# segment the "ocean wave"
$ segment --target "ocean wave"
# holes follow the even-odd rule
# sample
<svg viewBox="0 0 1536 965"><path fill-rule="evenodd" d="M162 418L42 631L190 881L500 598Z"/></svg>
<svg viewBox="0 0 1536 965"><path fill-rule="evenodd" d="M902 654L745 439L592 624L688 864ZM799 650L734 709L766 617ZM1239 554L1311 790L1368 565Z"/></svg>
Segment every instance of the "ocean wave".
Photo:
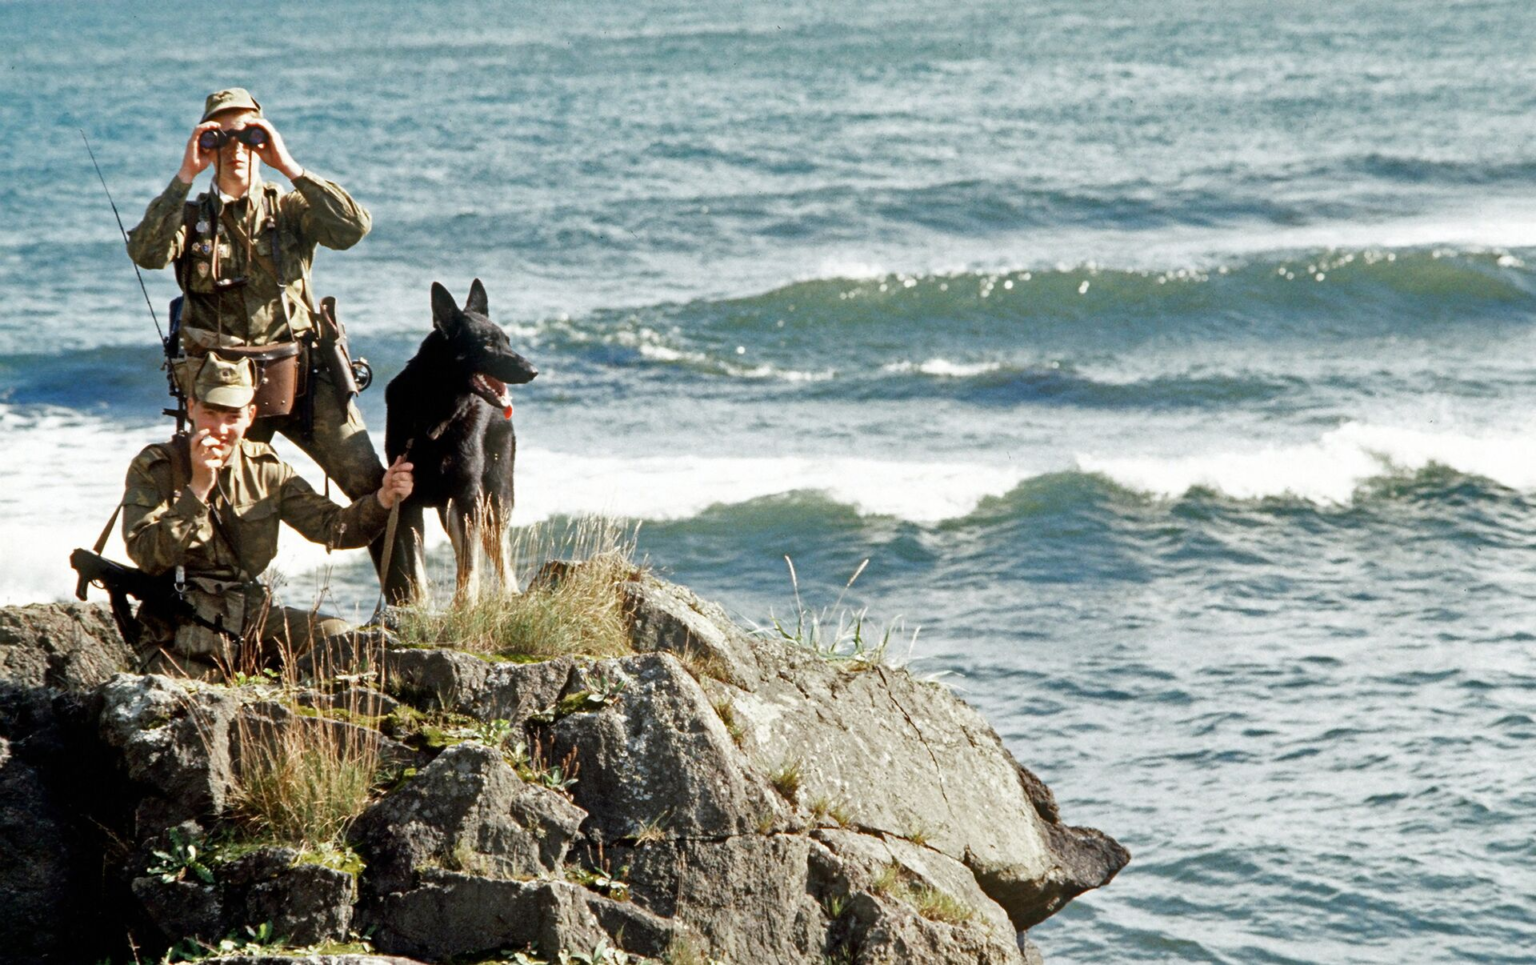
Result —
<svg viewBox="0 0 1536 965"><path fill-rule="evenodd" d="M1322 505L1344 505L1355 501L1369 482L1413 477L1438 466L1518 491L1536 490L1536 451L1529 446L1530 431L1475 435L1350 422L1305 443L1242 448L1192 455L1101 456L1081 453L1075 461L1082 471L1099 474L1130 490L1170 500L1200 489L1243 501L1287 496ZM1391 494L1390 487L1375 486L1365 493Z"/></svg>
<svg viewBox="0 0 1536 965"><path fill-rule="evenodd" d="M680 368L705 377L815 381L885 377L964 378L986 376L1021 363L1120 354L1151 346L1173 350L1215 343L1235 344L1462 337L1480 332L1492 336L1529 323L1536 311L1536 272L1518 255L1507 251L1439 249L1387 250L1315 250L1293 256L1272 255L1216 266L1133 271L1087 264L1004 271L917 275L888 274L806 280L745 298L698 301L552 321L536 328L535 341L604 364L643 363Z"/></svg>

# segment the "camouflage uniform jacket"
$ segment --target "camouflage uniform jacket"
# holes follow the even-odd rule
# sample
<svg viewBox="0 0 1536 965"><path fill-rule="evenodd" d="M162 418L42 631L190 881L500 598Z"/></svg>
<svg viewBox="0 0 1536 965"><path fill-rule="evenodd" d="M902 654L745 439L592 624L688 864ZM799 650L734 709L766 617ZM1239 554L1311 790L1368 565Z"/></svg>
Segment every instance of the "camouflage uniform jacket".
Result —
<svg viewBox="0 0 1536 965"><path fill-rule="evenodd" d="M310 271L317 244L344 250L361 240L371 228L371 215L337 184L305 172L293 182L296 190L287 193L267 181L256 184L245 198L225 203L204 193L188 205L190 186L176 178L147 208L143 221L130 232L128 250L134 263L156 270L174 262L185 299L182 318L182 346L194 350L219 345L262 345L291 339L314 327L317 302L311 288ZM278 270L282 272L288 327L279 304ZM244 285L220 289L216 279L247 279ZM276 259L268 216L276 213ZM216 226L212 213L220 208Z"/></svg>
<svg viewBox="0 0 1536 965"><path fill-rule="evenodd" d="M389 514L371 492L344 508L316 492L266 444L242 439L229 463L221 471L207 504L186 487L176 490L170 448L187 445L183 436L170 443L145 447L128 469L123 506L123 535L131 560L149 575L160 575L182 565L186 584L185 596L203 617L237 634L245 631L256 607L270 603L256 582L276 554L280 522L286 522L309 540L335 548L363 548L384 529ZM183 654L213 653L223 644L214 631L189 623L175 628L175 648Z"/></svg>

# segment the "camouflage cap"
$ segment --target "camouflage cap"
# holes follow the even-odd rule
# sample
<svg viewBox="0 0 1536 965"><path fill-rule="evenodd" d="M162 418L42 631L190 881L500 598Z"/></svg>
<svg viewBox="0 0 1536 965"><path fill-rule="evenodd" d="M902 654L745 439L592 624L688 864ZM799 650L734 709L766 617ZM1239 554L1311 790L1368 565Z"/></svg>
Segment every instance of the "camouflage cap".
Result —
<svg viewBox="0 0 1536 965"><path fill-rule="evenodd" d="M261 116L261 106L246 89L237 87L218 91L209 94L205 102L205 111L199 123L205 122L218 113L230 110L251 110L256 112L257 116Z"/></svg>
<svg viewBox="0 0 1536 965"><path fill-rule="evenodd" d="M226 360L210 353L204 359L197 372L194 384L194 397L203 404L231 408L241 408L251 403L255 394L255 367L250 359Z"/></svg>

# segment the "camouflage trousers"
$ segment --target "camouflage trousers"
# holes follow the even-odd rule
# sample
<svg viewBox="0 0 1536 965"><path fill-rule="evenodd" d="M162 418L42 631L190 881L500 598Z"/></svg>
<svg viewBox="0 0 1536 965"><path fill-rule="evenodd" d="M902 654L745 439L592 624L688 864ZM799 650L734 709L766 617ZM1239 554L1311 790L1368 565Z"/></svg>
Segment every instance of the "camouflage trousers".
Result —
<svg viewBox="0 0 1536 965"><path fill-rule="evenodd" d="M351 501L374 492L382 485L384 469L354 401L344 396L331 380L328 372L322 371L312 385L313 403L312 433L305 435L302 415L258 419L246 432L246 438L260 442L270 442L274 434L281 434L310 456ZM382 535L369 546L376 572L382 560L383 540Z"/></svg>
<svg viewBox="0 0 1536 965"><path fill-rule="evenodd" d="M267 604L265 594L250 593L252 605L246 614L239 634L221 635L207 628L140 610L139 617L143 630L138 649L140 672L223 682L238 673L249 675L280 668L287 662L304 657L328 638L354 629L347 621L308 610ZM230 612L248 609L243 605L228 608Z"/></svg>

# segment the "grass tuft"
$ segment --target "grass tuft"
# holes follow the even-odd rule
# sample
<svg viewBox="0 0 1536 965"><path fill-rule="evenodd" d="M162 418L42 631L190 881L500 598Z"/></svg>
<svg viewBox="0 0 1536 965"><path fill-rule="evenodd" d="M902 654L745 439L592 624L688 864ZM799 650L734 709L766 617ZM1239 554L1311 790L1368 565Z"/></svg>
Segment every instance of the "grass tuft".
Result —
<svg viewBox="0 0 1536 965"><path fill-rule="evenodd" d="M231 815L243 840L278 844L323 854L343 849L347 829L370 803L380 778L382 733L351 721L379 721L377 695L361 689L351 689L333 714L320 714L299 702L307 692L298 677L297 662L290 653L283 661L282 692L276 702L287 711L285 719L264 721L241 714L232 733L238 764L230 795ZM321 666L317 678L338 679L333 667ZM354 653L355 662L368 659Z"/></svg>
<svg viewBox="0 0 1536 965"><path fill-rule="evenodd" d="M758 627L758 632L772 635L803 648L854 673L884 666L896 669L904 667L916 642L918 631L914 630L908 640L907 657L898 659L891 654L890 645L899 633L904 633L904 623L899 617L877 630L868 625L868 607L852 610L842 606L843 597L871 562L867 558L861 562L832 606L815 611L806 609L801 597L797 574L792 559L786 556L794 596L795 616L793 627L770 614L771 632Z"/></svg>
<svg viewBox="0 0 1536 965"><path fill-rule="evenodd" d="M907 887L905 898L923 918L953 925L957 925L972 921L977 917L976 909L942 890L928 885L916 885Z"/></svg>
<svg viewBox="0 0 1536 965"><path fill-rule="evenodd" d="M564 562L546 563L520 581L528 587L523 593L493 593L474 600L456 599L441 611L423 605L400 608L399 636L404 646L451 647L488 657L546 659L575 654L607 659L632 653L621 584L637 578L643 569L633 561L636 548L634 531L614 520L600 517L586 517L570 522L559 532L552 526L526 527L513 538L513 559L526 562L559 558Z"/></svg>
<svg viewBox="0 0 1536 965"><path fill-rule="evenodd" d="M893 860L883 867L870 886L869 891L876 896L897 900L909 905L920 915L929 920L958 925L975 920L978 914L975 908L944 891L926 883L912 881L909 872Z"/></svg>
<svg viewBox="0 0 1536 965"><path fill-rule="evenodd" d="M255 836L310 852L340 846L351 823L370 803L380 766L378 735L362 729L297 717L284 726L250 725L243 720L237 726L240 766L232 797L234 817Z"/></svg>
<svg viewBox="0 0 1536 965"><path fill-rule="evenodd" d="M822 794L812 799L807 805L816 823L832 823L840 827L849 827L853 822L852 808L844 798Z"/></svg>
<svg viewBox="0 0 1536 965"><path fill-rule="evenodd" d="M803 763L800 758L791 756L784 759L769 775L769 780L773 787L784 797L793 804L802 785L802 775Z"/></svg>
<svg viewBox="0 0 1536 965"><path fill-rule="evenodd" d="M724 725L729 735L738 748L743 747L745 739L745 730L735 712L734 703L729 695L721 695L711 701L712 706Z"/></svg>

